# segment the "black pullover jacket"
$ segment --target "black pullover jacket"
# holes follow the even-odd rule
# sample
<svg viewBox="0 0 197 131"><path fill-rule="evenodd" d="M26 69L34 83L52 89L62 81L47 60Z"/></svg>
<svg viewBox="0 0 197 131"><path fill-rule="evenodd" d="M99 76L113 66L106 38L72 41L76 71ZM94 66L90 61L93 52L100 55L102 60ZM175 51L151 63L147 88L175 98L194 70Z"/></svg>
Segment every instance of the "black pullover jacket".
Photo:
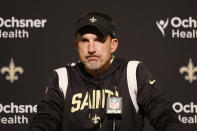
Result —
<svg viewBox="0 0 197 131"><path fill-rule="evenodd" d="M161 90L154 78L142 63L139 63L136 70L137 87L136 100L139 110L137 111L131 99L128 87L127 74L127 67L128 61L121 59L115 58L111 65L102 73L98 76L94 77L87 73L82 63L78 63L74 66L66 66L68 78L68 84L65 96L63 92L59 87L59 80L57 72L54 71L50 80L47 93L38 105L38 111L30 124L29 131L113 131L113 120L108 119L106 112L107 97L113 96L114 94L122 98L123 104L123 111L120 120L116 120L115 123L116 131L142 131L144 126L144 117L148 118L152 126L158 131L182 131L180 124L175 113L172 108L170 103ZM114 87L116 87L116 94Z"/></svg>

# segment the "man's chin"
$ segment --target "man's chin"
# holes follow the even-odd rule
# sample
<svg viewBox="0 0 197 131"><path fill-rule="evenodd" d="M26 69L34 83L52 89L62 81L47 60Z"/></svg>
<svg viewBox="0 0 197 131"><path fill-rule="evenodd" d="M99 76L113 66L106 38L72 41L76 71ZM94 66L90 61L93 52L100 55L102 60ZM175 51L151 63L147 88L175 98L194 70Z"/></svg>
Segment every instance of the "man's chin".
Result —
<svg viewBox="0 0 197 131"><path fill-rule="evenodd" d="M85 65L88 70L90 70L95 71L100 69L100 65L97 63L98 64L94 64L90 63L92 64L88 63L89 64L85 63L87 64Z"/></svg>

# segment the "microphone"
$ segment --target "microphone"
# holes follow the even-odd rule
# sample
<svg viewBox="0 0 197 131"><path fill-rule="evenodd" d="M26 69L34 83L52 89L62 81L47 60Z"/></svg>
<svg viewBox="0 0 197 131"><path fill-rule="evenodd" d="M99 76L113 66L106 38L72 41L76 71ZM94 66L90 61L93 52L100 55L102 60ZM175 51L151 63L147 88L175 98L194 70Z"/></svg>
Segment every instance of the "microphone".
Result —
<svg viewBox="0 0 197 131"><path fill-rule="evenodd" d="M122 108L122 97L119 97L115 95L116 93L117 86L114 86L114 90L113 97L108 97L107 100L107 106L106 108L107 118L113 120L113 128L112 126L113 131L116 131L116 120L121 120Z"/></svg>
<svg viewBox="0 0 197 131"><path fill-rule="evenodd" d="M112 97L108 97L107 100L107 105L106 109L107 117L109 119L115 120L113 119L118 120L122 119L121 118L122 110L122 97L115 96L117 86L114 86L114 93Z"/></svg>

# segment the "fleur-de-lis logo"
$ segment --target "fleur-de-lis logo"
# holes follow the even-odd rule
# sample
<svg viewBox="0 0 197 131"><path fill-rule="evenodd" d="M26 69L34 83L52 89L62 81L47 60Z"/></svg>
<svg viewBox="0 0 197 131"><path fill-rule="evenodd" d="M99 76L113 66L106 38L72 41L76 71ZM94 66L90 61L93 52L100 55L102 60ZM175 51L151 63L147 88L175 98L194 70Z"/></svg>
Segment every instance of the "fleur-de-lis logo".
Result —
<svg viewBox="0 0 197 131"><path fill-rule="evenodd" d="M93 23L97 21L97 19L96 19L93 17L88 20Z"/></svg>
<svg viewBox="0 0 197 131"><path fill-rule="evenodd" d="M18 76L16 75L17 71L20 75L21 74L24 72L23 68L18 66L19 67L15 67L15 65L12 57L9 65L9 67L2 67L1 70L1 74L5 74L7 71L8 75L6 76L6 80L10 80L11 84L12 83L16 80L18 80Z"/></svg>
<svg viewBox="0 0 197 131"><path fill-rule="evenodd" d="M162 20L158 21L160 22L156 21L157 26L161 32L164 37L165 35L164 29L168 26L169 19L167 19L164 23L164 20Z"/></svg>
<svg viewBox="0 0 197 131"><path fill-rule="evenodd" d="M95 124L99 123L100 119L100 117L95 114L95 115L92 119L93 123Z"/></svg>
<svg viewBox="0 0 197 131"><path fill-rule="evenodd" d="M193 73L197 72L197 67L194 67L191 57L189 61L187 68L186 66L181 67L179 71L182 75L184 72L188 74L186 75L185 76L185 80L187 80L191 83L195 80L197 80L197 76Z"/></svg>

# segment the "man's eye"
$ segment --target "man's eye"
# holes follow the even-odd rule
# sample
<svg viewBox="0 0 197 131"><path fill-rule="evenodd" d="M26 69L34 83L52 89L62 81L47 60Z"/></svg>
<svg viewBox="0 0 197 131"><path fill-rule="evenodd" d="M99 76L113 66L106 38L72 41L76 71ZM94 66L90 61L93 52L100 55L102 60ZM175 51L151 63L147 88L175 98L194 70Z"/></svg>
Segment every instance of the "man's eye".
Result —
<svg viewBox="0 0 197 131"><path fill-rule="evenodd" d="M105 42L104 38L98 38L97 41L103 43Z"/></svg>
<svg viewBox="0 0 197 131"><path fill-rule="evenodd" d="M88 40L83 38L79 41L84 42L88 42Z"/></svg>

